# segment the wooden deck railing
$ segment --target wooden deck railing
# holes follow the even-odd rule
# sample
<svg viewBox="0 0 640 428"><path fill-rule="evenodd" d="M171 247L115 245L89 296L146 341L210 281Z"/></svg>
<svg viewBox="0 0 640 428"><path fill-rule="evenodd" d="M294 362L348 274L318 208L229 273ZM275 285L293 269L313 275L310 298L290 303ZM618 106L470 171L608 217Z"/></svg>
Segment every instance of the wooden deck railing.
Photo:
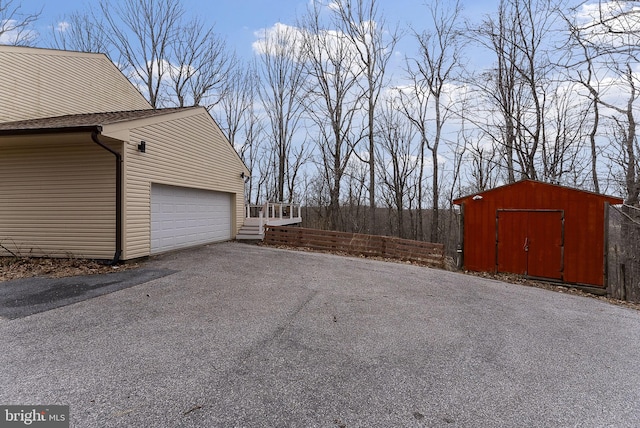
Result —
<svg viewBox="0 0 640 428"><path fill-rule="evenodd" d="M267 226L264 243L272 245L284 245L298 247L304 247L324 251L332 251L343 252L353 255L378 256L422 263L438 267L444 267L444 245L391 237L321 230L296 227L276 226Z"/></svg>
<svg viewBox="0 0 640 428"><path fill-rule="evenodd" d="M292 219L301 217L301 209L300 204L295 203L277 202L267 202L261 205L255 204L245 204L245 218L249 219L253 218L276 219L281 220Z"/></svg>
<svg viewBox="0 0 640 428"><path fill-rule="evenodd" d="M264 229L267 225L278 226L301 223L302 221L300 204L295 203L275 202L268 202L262 205L252 204L245 204L245 218L239 234L240 239L262 239L264 233Z"/></svg>

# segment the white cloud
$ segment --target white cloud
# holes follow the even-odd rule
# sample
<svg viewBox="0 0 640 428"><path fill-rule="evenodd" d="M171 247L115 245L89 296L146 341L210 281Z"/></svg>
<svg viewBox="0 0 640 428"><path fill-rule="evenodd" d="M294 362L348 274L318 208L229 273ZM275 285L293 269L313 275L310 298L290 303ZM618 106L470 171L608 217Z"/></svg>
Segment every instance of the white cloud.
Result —
<svg viewBox="0 0 640 428"><path fill-rule="evenodd" d="M254 32L256 39L252 44L252 48L255 54L259 55L263 55L270 51L271 53L284 54L288 53L293 55L299 51L301 43L303 39L303 32L299 28L278 22L271 27L260 29Z"/></svg>
<svg viewBox="0 0 640 428"><path fill-rule="evenodd" d="M0 44L6 44L10 45L25 42L29 42L35 40L38 36L37 32L29 29L21 28L21 24L18 20L11 19L0 21Z"/></svg>
<svg viewBox="0 0 640 428"><path fill-rule="evenodd" d="M331 10L338 10L339 6L337 2L333 0L326 1L322 0L309 0L308 3L308 7L312 8L312 9L316 7L316 4L320 6L320 7L324 7Z"/></svg>
<svg viewBox="0 0 640 428"><path fill-rule="evenodd" d="M60 22L58 22L55 28L56 28L56 31L61 32L66 32L71 26L70 22L62 21Z"/></svg>
<svg viewBox="0 0 640 428"><path fill-rule="evenodd" d="M337 2L333 1L334 2L329 2L327 5L328 8L332 10L339 10L339 6Z"/></svg>
<svg viewBox="0 0 640 428"><path fill-rule="evenodd" d="M619 47L627 45L636 46L640 44L640 7L632 5L634 2L612 1L598 3L583 4L576 14L577 23L582 27L582 36L590 40L591 42L612 47Z"/></svg>

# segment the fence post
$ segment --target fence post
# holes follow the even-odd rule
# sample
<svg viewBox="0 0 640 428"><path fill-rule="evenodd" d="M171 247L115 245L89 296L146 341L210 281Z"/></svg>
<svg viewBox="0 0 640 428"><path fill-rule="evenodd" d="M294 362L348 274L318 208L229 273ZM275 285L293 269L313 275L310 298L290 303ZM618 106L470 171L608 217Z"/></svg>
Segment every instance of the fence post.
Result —
<svg viewBox="0 0 640 428"><path fill-rule="evenodd" d="M458 243L456 251L457 255L456 263L458 270L462 270L464 266L464 211L465 205L463 202L460 207L459 225L458 234L459 234L458 239Z"/></svg>
<svg viewBox="0 0 640 428"><path fill-rule="evenodd" d="M260 210L259 215L259 234L264 234L264 214L262 210Z"/></svg>
<svg viewBox="0 0 640 428"><path fill-rule="evenodd" d="M608 295L611 295L611 289L609 283L609 250L610 252L609 243L609 206L609 202L604 202L604 248L603 279L603 285L607 291Z"/></svg>

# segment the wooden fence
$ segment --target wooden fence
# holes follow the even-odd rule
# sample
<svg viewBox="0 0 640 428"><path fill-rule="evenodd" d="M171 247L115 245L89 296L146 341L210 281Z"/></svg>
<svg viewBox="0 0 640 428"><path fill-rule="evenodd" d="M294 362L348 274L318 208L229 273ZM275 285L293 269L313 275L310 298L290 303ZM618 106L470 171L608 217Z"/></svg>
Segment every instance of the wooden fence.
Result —
<svg viewBox="0 0 640 428"><path fill-rule="evenodd" d="M444 245L438 244L397 238L393 237L331 231L298 227L276 226L268 226L265 234L264 243L271 245L281 245L310 248L315 250L343 252L352 255L377 256L427 264L431 266L444 267Z"/></svg>

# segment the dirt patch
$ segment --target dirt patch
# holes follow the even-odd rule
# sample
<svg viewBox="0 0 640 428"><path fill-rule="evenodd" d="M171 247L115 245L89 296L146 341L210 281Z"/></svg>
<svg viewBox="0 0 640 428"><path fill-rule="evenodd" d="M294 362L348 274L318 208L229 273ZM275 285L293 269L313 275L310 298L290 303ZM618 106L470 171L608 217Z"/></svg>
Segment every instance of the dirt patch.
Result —
<svg viewBox="0 0 640 428"><path fill-rule="evenodd" d="M29 277L48 277L57 278L84 275L102 274L126 270L139 267L139 263L130 263L111 266L94 260L80 259L29 258L19 257L0 257L0 282Z"/></svg>
<svg viewBox="0 0 640 428"><path fill-rule="evenodd" d="M636 310L640 310L640 303L633 303L607 297L608 296L593 294L576 287L570 285L566 285L549 282L532 280L520 275L503 273L493 274L494 273L478 272L464 271L465 274L516 284L544 289L561 293L575 295L597 299L612 304L629 308Z"/></svg>

